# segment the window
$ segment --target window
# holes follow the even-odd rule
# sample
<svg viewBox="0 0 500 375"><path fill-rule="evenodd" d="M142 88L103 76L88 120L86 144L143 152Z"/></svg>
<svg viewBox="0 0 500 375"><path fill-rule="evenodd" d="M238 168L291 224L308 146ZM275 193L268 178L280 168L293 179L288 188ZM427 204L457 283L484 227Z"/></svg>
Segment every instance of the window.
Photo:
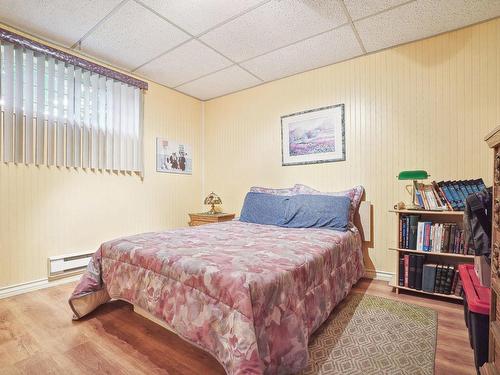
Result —
<svg viewBox="0 0 500 375"><path fill-rule="evenodd" d="M2 122L1 160L7 162L66 167L84 168L142 173L142 92L140 88L55 58L44 53L36 52L23 46L2 41L0 49L0 106Z"/></svg>

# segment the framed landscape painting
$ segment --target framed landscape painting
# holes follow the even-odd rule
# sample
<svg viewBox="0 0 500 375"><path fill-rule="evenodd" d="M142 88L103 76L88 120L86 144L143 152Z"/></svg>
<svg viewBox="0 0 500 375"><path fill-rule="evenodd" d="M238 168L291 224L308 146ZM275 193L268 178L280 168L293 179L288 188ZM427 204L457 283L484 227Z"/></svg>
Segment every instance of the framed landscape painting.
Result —
<svg viewBox="0 0 500 375"><path fill-rule="evenodd" d="M309 164L341 161L345 161L345 127L344 104L330 106L306 111L292 114L281 117L282 153L282 166Z"/></svg>
<svg viewBox="0 0 500 375"><path fill-rule="evenodd" d="M156 168L157 172L187 174L192 174L192 153L189 145L183 144L177 142L159 138L157 138L156 146Z"/></svg>

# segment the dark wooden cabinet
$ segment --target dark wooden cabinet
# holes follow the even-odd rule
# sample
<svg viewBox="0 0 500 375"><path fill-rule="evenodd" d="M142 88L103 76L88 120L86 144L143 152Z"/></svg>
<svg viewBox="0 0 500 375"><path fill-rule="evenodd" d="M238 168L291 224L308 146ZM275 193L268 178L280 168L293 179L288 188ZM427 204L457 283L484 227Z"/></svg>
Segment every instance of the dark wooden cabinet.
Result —
<svg viewBox="0 0 500 375"><path fill-rule="evenodd" d="M489 340L489 361L482 366L480 371L482 375L496 375L500 374L500 303L498 296L500 293L500 264L499 260L500 244L500 125L485 137L488 146L494 150L493 177L493 214L492 237L491 270L491 290L490 313Z"/></svg>

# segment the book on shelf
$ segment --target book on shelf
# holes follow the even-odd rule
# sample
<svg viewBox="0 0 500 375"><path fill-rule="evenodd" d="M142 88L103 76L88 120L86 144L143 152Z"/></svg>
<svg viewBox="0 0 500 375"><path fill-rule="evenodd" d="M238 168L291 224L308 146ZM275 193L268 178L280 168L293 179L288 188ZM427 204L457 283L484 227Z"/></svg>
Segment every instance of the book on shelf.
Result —
<svg viewBox="0 0 500 375"><path fill-rule="evenodd" d="M420 290L422 290L422 282L423 268L423 264L425 259L425 255L415 255L416 259L416 268L415 285L415 289Z"/></svg>
<svg viewBox="0 0 500 375"><path fill-rule="evenodd" d="M474 249L470 249L465 242L464 234L464 230L460 227L458 223L435 223L431 221L420 220L420 215L400 215L399 220L399 229L400 227L398 248L403 249L413 250L436 253L449 253L467 255L471 255Z"/></svg>
<svg viewBox="0 0 500 375"><path fill-rule="evenodd" d="M449 270L449 265L443 265L441 271L441 279L439 284L439 288L434 290L436 293L445 294L445 293L447 286L446 281L447 283L447 278Z"/></svg>
<svg viewBox="0 0 500 375"><path fill-rule="evenodd" d="M416 255L414 254L410 254L409 257L409 274L408 287L411 288L416 289L416 283L415 285L416 277Z"/></svg>
<svg viewBox="0 0 500 375"><path fill-rule="evenodd" d="M461 282L456 267L452 265L431 263L425 263L425 256L418 254L400 255L400 271L399 286L403 286L411 289L422 290L429 293L436 293L448 295L460 295ZM402 279L400 275L404 275Z"/></svg>
<svg viewBox="0 0 500 375"><path fill-rule="evenodd" d="M417 215L409 215L408 218L408 227L409 225L408 234L409 239L408 242L408 249L412 249L416 250L417 242L417 236L418 224L419 216Z"/></svg>
<svg viewBox="0 0 500 375"><path fill-rule="evenodd" d="M448 271L446 277L445 283L443 291L446 294L451 294L451 289L454 276L456 272L454 267L452 266L448 266Z"/></svg>
<svg viewBox="0 0 500 375"><path fill-rule="evenodd" d="M438 264L436 268L436 277L434 280L434 287L432 291L433 292L437 292L441 287L441 275L443 272L443 266L442 264Z"/></svg>
<svg viewBox="0 0 500 375"><path fill-rule="evenodd" d="M437 264L424 264L423 266L422 279L422 290L426 292L433 293L434 291L434 287L436 276Z"/></svg>
<svg viewBox="0 0 500 375"><path fill-rule="evenodd" d="M479 179L465 180L441 181L439 182L433 181L429 184L414 182L415 193L418 203L422 208L423 210L444 211L463 211L465 207L465 200L468 195L483 190L485 187L484 181L480 177Z"/></svg>
<svg viewBox="0 0 500 375"><path fill-rule="evenodd" d="M402 234L401 244L406 247L407 245L408 227L408 218L406 217L405 216L403 221L402 219L401 228L401 236Z"/></svg>
<svg viewBox="0 0 500 375"><path fill-rule="evenodd" d="M443 208L443 210L453 210L451 203L447 200L445 195L443 191L435 181L432 181L431 186L432 184L432 188L438 197L440 203Z"/></svg>
<svg viewBox="0 0 500 375"><path fill-rule="evenodd" d="M398 271L399 276L398 285L400 286L404 286L405 276L405 272L404 257L399 257L399 273Z"/></svg>
<svg viewBox="0 0 500 375"><path fill-rule="evenodd" d="M409 283L409 256L410 255L406 254L403 256L404 260L404 286L407 287L408 287Z"/></svg>
<svg viewBox="0 0 500 375"><path fill-rule="evenodd" d="M452 284L451 288L451 292L452 291L456 290L456 287L458 282L459 276L459 272L455 272L453 276L453 280L451 286Z"/></svg>
<svg viewBox="0 0 500 375"><path fill-rule="evenodd" d="M455 296L461 296L462 288L463 290L462 282L460 277L458 277L458 278L455 290L453 291L452 291Z"/></svg>

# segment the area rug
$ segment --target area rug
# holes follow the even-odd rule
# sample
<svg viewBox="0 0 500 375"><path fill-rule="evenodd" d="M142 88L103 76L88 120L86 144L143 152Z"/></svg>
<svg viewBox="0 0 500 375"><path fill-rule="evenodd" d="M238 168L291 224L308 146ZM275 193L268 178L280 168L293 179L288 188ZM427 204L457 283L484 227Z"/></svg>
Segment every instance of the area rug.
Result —
<svg viewBox="0 0 500 375"><path fill-rule="evenodd" d="M309 346L310 359L308 368L300 375L352 375L356 374L371 375L419 374L425 375L434 373L437 325L437 314L434 310L385 298L357 293L351 293L334 311L327 321L323 324L311 339Z"/></svg>

